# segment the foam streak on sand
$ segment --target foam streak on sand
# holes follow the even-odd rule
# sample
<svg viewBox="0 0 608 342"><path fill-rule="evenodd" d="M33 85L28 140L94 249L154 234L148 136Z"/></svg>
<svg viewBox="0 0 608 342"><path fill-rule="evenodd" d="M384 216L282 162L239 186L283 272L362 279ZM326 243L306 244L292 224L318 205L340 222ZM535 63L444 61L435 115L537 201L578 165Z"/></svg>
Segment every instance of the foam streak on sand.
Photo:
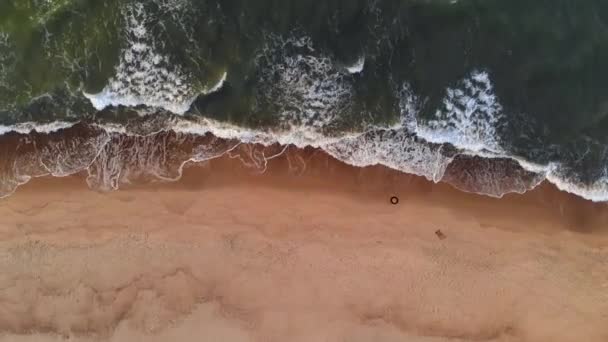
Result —
<svg viewBox="0 0 608 342"><path fill-rule="evenodd" d="M601 180L592 185L572 183L559 176L560 168L553 164L547 166L530 163L523 159L502 154L464 150L458 151L448 145L429 143L410 132L407 121L390 128L372 128L365 132L335 137L327 137L310 129L293 127L287 132L258 131L203 118L195 122L181 119L167 121L160 130L143 134L130 132L126 126L111 124L94 124L89 126L95 133L76 144L71 135L62 136L70 130L77 135L81 129L68 122L41 124L26 123L4 128L4 135L12 132L21 134L20 142L4 143L10 155L24 149L34 141L27 137L35 132L38 139L46 140L45 135L51 138L24 156L14 156L21 161L8 165L9 170L4 170L2 196L7 196L13 193L17 186L24 184L31 178L46 175L64 176L87 170L98 161L104 160L99 166L105 165L99 171L110 178L99 179L90 183L101 189L117 189L121 182L130 183L129 175L147 174L166 181L179 179L179 173L168 176L157 170L170 170L181 169L186 164L203 160L208 157L196 154L210 148L212 155L223 155L215 146L206 147L204 137L211 134L233 147L236 143L251 144L269 147L279 144L284 149L291 145L300 148L319 148L342 162L359 167L382 165L399 171L424 177L433 182L447 181L462 190L495 197L501 197L511 192L523 193L537 186L545 179L563 190L597 202L608 201L608 189L605 181ZM488 167L476 170L469 167L467 172L474 172L476 176L464 181L452 182L456 177L444 177L446 170L458 155L465 156L479 156L488 161ZM197 141L197 149L187 154L168 155L167 144L172 144L174 151L179 151L179 144L186 141ZM509 159L517 168L510 166L494 168L492 160L496 160L498 164ZM179 136L176 141L159 139L173 134ZM134 154L129 156L121 145L125 143ZM140 143L146 143L145 148L132 149ZM117 170L129 169L129 173L116 174ZM37 166L31 160L45 160ZM79 151L80 146L86 146L86 152ZM256 163L255 168L262 168L260 163ZM71 146L63 151L62 146Z"/></svg>

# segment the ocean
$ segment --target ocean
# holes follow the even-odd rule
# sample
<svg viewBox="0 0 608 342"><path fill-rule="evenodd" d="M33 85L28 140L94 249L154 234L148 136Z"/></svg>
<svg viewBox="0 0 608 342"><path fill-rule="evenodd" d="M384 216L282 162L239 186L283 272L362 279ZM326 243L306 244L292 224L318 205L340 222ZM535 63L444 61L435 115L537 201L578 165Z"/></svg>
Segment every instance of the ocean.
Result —
<svg viewBox="0 0 608 342"><path fill-rule="evenodd" d="M461 190L497 197L510 193L523 193L547 181L563 190L595 202L608 202L608 2L600 0L319 0L0 0L0 197L9 195L33 177L88 173L87 181L93 189L112 190L142 178L170 181L179 179L184 165L221 157L237 150L250 155L243 161L262 173L269 161L292 147L318 149L345 163L360 167L380 165L438 182L447 182Z"/></svg>

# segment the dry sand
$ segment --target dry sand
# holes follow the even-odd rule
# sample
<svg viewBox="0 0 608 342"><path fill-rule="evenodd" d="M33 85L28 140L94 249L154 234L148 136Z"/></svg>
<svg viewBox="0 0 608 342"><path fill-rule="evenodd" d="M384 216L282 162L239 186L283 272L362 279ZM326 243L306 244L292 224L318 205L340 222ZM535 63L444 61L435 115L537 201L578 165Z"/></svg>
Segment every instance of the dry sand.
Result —
<svg viewBox="0 0 608 342"><path fill-rule="evenodd" d="M509 196L500 200L460 193L444 185L435 185L377 167L361 170L347 167L328 159L323 169L308 168L304 175L297 177L270 171L266 176L250 175L225 159L202 168L189 169L183 180L171 185L151 185L102 194L87 189L81 177L35 180L0 203L0 341L9 341L207 341L553 341L608 341L608 220L606 205L593 205L545 186L523 196ZM390 195L399 195L400 204L390 205Z"/></svg>

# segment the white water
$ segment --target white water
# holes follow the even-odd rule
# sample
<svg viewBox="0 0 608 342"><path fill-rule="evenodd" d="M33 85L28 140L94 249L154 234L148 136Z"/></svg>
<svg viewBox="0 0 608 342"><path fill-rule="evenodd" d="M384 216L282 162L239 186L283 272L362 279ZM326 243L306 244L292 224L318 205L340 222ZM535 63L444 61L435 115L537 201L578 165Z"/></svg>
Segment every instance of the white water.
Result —
<svg viewBox="0 0 608 342"><path fill-rule="evenodd" d="M59 121L48 123L40 124L42 123L27 122L21 123L14 125L10 126L0 125L0 135L6 134L12 132L23 134L29 134L33 132L44 133L50 133L54 132L71 127L75 124L74 123Z"/></svg>
<svg viewBox="0 0 608 342"><path fill-rule="evenodd" d="M119 63L115 71L115 76L110 79L108 84L97 94L83 93L91 102L95 109L100 110L110 106L128 106L133 107L141 105L152 107L162 108L176 114L184 114L200 94L209 94L221 89L227 76L226 71L213 86L197 90L193 89L194 78L185 71L180 65L173 63L169 57L161 53L152 34L148 32L146 24L150 20L141 3L137 3L126 7L124 13L126 25L124 30L127 41L126 45L121 54Z"/></svg>
<svg viewBox="0 0 608 342"><path fill-rule="evenodd" d="M183 120L177 121L165 129L194 136L200 136L210 133L221 139L230 139L244 143L255 143L269 146L277 143L284 146L293 145L302 148L309 146L323 149L336 158L348 164L359 167L374 165L383 165L404 172L419 175L437 183L441 180L447 167L454 158L443 151L443 145L434 145L426 143L405 130L383 129L371 130L365 133L350 134L339 137L324 137L315 132L307 131L294 131L278 133L247 130L237 126L222 123L206 119L195 123ZM538 184L543 176L561 190L575 194L592 201L600 202L608 201L608 178L604 178L592 185L572 184L559 176L559 164L539 165L516 158L510 157L525 169L540 174L539 181L529 186L522 185L519 189L511 189L519 193ZM3 127L2 132L14 131L24 134L34 131L48 133L70 127L71 123L58 123L39 126L27 123L14 128ZM96 159L90 151L86 154L93 160L80 162L67 166L49 165L49 173L58 176L65 176L88 168ZM128 137L134 135L125 131L122 127L114 125L98 126L106 131L108 136L119 136ZM110 139L95 140L91 142L98 155L105 149L106 144L111 143ZM112 149L105 152L106 163L113 162L113 168L120 170L118 161L125 163L132 161L119 159L112 161ZM174 175L170 177L157 172L158 178L171 179L178 177ZM56 146L54 154L62 154L62 146ZM142 149L137 153L143 161L146 150ZM195 155L185 159L189 161L199 161ZM507 156L493 156L486 154L487 157L510 158ZM110 188L117 188L119 183L111 183ZM22 184L30 178L22 175ZM489 194L485 194L499 197L504 194ZM128 179L128 175L122 175L123 179ZM149 151L153 151L152 147L147 147Z"/></svg>
<svg viewBox="0 0 608 342"><path fill-rule="evenodd" d="M443 103L443 108L438 109L433 120L426 122L416 122L414 129L417 135L430 142L437 143L449 143L462 149L475 152L488 151L501 154L500 144L497 140L497 126L501 123L503 109L493 91L493 87L488 74L484 72L474 71L470 76L461 81L458 87L448 88Z"/></svg>
<svg viewBox="0 0 608 342"><path fill-rule="evenodd" d="M540 174L528 184L521 183L501 193L485 192L489 195L499 197L508 192L523 192L534 187L545 178L560 189L593 201L608 201L608 175L590 185L578 184L567 181L560 173L561 166L557 163L538 165L505 153L497 138L497 128L502 122L502 107L493 91L489 75L484 72L474 71L459 83L447 89L443 104L430 121L420 121L417 117L421 101L406 83L398 90L402 120L391 127L370 127L367 131L332 137L325 136L320 129L332 124L347 107L352 97L352 86L329 58L316 56L309 40L302 38L287 40L270 49L292 44L310 51L309 55L282 55L273 51L262 58L273 58L265 76L269 80L278 75L278 84L273 84L280 93L262 93L258 96L270 96L285 108L290 108L280 113L286 126L275 131L256 131L207 119L197 121L175 120L162 129L199 136L209 133L223 139L232 139L245 143L293 145L302 148L309 146L322 149L337 159L354 166L382 165L404 172L419 175L437 183L442 179L449 164L453 161L455 154L445 149L445 144L450 144L458 148L460 153L481 156L485 158L507 158L515 161L525 170ZM71 123L57 122L48 124L24 123L10 127L0 126L0 134L14 131L24 134L34 131L48 133L69 127ZM176 113L184 113L190 104L173 102L162 103L148 98L141 102L134 100L131 104L129 96L120 97L120 104L133 106L141 104L163 107ZM101 126L109 135L133 136L125 128L118 125ZM89 98L94 106L102 108L113 103L105 97L96 95ZM112 159L112 148L104 153L105 165L113 165L112 169L121 170L120 163ZM226 74L208 91L216 91L222 87L227 75ZM485 182L498 190L502 187L492 185L502 179L482 179L480 183ZM80 171L69 168L51 174L63 174ZM103 176L115 180L114 173L106 170ZM157 172L158 178L167 179L175 178ZM125 91L130 92L138 88L136 83L135 88L125 87ZM132 31L139 32L139 27L134 24ZM497 172L484 177L499 177ZM111 183L109 188L116 188L119 183ZM173 77L171 82L177 83L179 78ZM99 145L99 151L105 148Z"/></svg>
<svg viewBox="0 0 608 342"><path fill-rule="evenodd" d="M365 62L366 61L365 56L361 56L353 65L346 67L346 70L351 74L356 74L360 73L364 70Z"/></svg>
<svg viewBox="0 0 608 342"><path fill-rule="evenodd" d="M277 112L284 127L291 127L297 131L306 129L317 130L327 127L336 121L339 116L347 110L352 101L353 91L351 81L346 78L343 72L337 68L331 58L316 54L310 38L293 36L286 39L282 37L268 36L268 44L256 58L257 67L263 71L259 81L260 85L257 96L258 100L272 103L278 107ZM286 46L298 47L302 51L298 54L286 52Z"/></svg>

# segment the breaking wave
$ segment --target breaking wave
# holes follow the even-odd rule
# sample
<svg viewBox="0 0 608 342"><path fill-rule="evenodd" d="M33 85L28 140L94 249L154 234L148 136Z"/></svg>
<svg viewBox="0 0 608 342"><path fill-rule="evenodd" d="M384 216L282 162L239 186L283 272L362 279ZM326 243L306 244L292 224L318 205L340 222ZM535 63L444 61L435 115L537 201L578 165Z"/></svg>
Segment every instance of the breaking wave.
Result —
<svg viewBox="0 0 608 342"><path fill-rule="evenodd" d="M170 56L161 52L160 44L151 32L152 21L142 3L135 3L127 6L123 12L124 19L126 26L124 30L125 42L115 74L101 92L94 94L83 93L98 111L110 106L144 106L161 108L177 114L185 114L199 95L213 93L222 88L228 73L224 72L214 84L208 87L200 84L194 77L172 60Z"/></svg>
<svg viewBox="0 0 608 342"><path fill-rule="evenodd" d="M285 39L279 36L269 35L267 44L256 58L256 64L262 72L258 81L259 86L256 96L258 102L268 108L272 108L278 114L281 127L301 131L319 131L327 128L336 123L343 114L349 111L353 96L352 84L346 75L337 68L331 58L317 55L310 39L306 36L298 38L292 37Z"/></svg>

